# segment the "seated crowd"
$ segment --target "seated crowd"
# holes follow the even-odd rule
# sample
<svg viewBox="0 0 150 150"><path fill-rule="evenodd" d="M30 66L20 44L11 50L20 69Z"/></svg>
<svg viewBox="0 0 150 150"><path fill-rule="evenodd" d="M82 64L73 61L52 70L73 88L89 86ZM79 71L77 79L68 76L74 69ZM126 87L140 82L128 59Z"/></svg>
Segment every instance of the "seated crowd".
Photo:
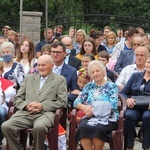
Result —
<svg viewBox="0 0 150 150"><path fill-rule="evenodd" d="M76 30L75 27L70 27L68 31L68 35L63 35L63 25L56 26L55 29L49 28L43 30L44 40L40 42L35 46L32 40L26 35L22 34L22 38L20 43L20 33L16 32L7 25L2 28L3 35L0 38L0 119L0 148L1 150L3 137L6 138L11 150L23 150L22 145L18 142L19 131L28 128L32 127L34 143L33 147L37 150L45 150L44 141L49 128L53 126L54 122L54 113L57 108L63 108L68 107L70 111L73 108L83 111L84 115L79 124L74 141L75 140L79 141L84 150L103 150L104 144L110 140L112 131L117 129L118 111L118 93L122 94L126 100L124 131L127 135L127 149L134 150L135 125L140 121L143 123L141 129L143 137L142 144L142 149L146 150L150 149L150 103L147 108L137 109L133 96L141 96L150 95L149 85L150 73L150 43L147 35L141 27L135 28L131 27L124 33L121 29L114 31L108 26L104 27L103 32L92 28L89 34L83 29ZM6 120L10 98L14 97L14 104L18 111L8 120ZM104 117L95 113L103 113L104 110ZM106 113L109 108L112 114ZM109 115L106 121L106 115Z"/></svg>

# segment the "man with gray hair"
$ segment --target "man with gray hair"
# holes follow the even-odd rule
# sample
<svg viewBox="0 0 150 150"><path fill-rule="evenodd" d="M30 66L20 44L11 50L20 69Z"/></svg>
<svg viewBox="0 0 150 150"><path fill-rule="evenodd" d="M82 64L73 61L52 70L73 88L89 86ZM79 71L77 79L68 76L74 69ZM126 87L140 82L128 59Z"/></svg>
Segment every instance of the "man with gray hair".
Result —
<svg viewBox="0 0 150 150"><path fill-rule="evenodd" d="M146 49L148 48L144 46L140 46L138 47L134 50L135 58L135 64L133 64L129 65L124 68L123 69L120 74L117 80L116 81L116 85L118 86L119 90L123 90L122 89L125 85L131 76L134 72L139 72L144 71L145 65L146 60L149 53L148 49Z"/></svg>
<svg viewBox="0 0 150 150"><path fill-rule="evenodd" d="M73 41L71 37L69 36L63 36L61 39L61 40L66 46L66 56L64 62L65 60L65 63L77 69L78 71L81 66L81 60L72 55L72 53L76 52L75 53L77 52L75 51L77 50L73 49Z"/></svg>
<svg viewBox="0 0 150 150"><path fill-rule="evenodd" d="M7 34L10 29L11 31L11 27L7 25L5 25L2 29L3 36L7 38Z"/></svg>

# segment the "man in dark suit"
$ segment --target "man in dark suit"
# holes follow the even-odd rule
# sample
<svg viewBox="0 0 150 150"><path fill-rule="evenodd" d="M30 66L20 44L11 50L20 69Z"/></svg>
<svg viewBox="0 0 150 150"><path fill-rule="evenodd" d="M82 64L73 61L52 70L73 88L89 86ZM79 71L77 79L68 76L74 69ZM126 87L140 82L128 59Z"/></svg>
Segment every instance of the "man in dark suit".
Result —
<svg viewBox="0 0 150 150"><path fill-rule="evenodd" d="M1 127L4 135L8 141L10 150L23 150L23 148L18 139L19 133L22 130L29 128L33 128L34 149L37 150L44 150L44 143L46 134L51 127L53 126L54 122L54 112L55 112L57 108L63 108L67 106L67 91L66 82L64 77L53 73L51 72L53 65L53 59L48 55L43 55L39 57L38 62L38 66L37 64L39 74L32 74L26 77L19 90L15 99L14 104L16 108L17 106L18 111L7 121L3 123Z"/></svg>
<svg viewBox="0 0 150 150"><path fill-rule="evenodd" d="M55 73L59 74L65 77L66 79L66 80L68 91L72 91L76 89L78 89L77 80L77 70L69 65L65 64L64 59L66 56L66 47L64 43L60 41L56 41L51 44L51 55L53 58L54 62L54 66L52 71Z"/></svg>
<svg viewBox="0 0 150 150"><path fill-rule="evenodd" d="M81 65L81 60L72 55L73 51L74 51L73 48L73 41L71 37L67 36L63 36L61 40L66 46L66 52L65 63L77 69L78 71L80 69Z"/></svg>
<svg viewBox="0 0 150 150"><path fill-rule="evenodd" d="M114 69L117 73L121 74L120 73L124 67L128 66L126 65L130 65L136 62L135 61L134 51L138 46L142 45L144 41L142 36L138 36L140 35L133 37L132 48L132 50L125 50L121 51L120 55L115 65Z"/></svg>

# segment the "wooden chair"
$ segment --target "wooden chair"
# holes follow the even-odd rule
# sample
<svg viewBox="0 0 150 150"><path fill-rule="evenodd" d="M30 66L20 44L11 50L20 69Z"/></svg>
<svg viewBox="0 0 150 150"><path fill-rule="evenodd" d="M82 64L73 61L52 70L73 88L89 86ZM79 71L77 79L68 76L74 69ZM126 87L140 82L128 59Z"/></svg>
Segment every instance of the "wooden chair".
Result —
<svg viewBox="0 0 150 150"><path fill-rule="evenodd" d="M66 108L64 109L57 109L55 113L54 122L54 126L51 128L50 129L48 133L47 134L48 141L49 145L49 148L52 150L58 150L58 128L60 123L65 130L66 130L66 122L67 114L67 110ZM33 141L32 135L32 131L33 129L31 128L29 128L20 132L20 142L23 146L23 149L26 150L26 146L28 134L30 136L29 139L29 145L32 145L32 139ZM11 107L8 114L8 118L9 118L18 110L14 107ZM6 150L10 150L9 148L8 141L7 143Z"/></svg>
<svg viewBox="0 0 150 150"><path fill-rule="evenodd" d="M14 97L11 97L9 103L7 104L8 106L8 113L6 117L6 121L7 120L10 118L9 115L10 108L13 107L14 103Z"/></svg>
<svg viewBox="0 0 150 150"><path fill-rule="evenodd" d="M119 103L118 108L119 112L120 116L119 114L118 126L117 130L113 131L112 133L112 137L110 141L109 142L110 150L123 150L123 121L124 123L123 118L124 110L126 103L125 105L125 100L120 94L118 95ZM69 142L69 150L77 150L77 142L75 141L75 137L76 129L78 125L76 121L77 114L77 110L75 109L73 109L71 115L70 125Z"/></svg>

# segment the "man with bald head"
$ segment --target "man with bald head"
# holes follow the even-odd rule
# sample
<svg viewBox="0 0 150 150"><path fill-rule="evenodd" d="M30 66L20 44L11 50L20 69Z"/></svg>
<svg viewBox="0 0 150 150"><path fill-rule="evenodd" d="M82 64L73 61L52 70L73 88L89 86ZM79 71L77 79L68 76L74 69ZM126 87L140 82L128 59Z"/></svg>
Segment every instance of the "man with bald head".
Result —
<svg viewBox="0 0 150 150"><path fill-rule="evenodd" d="M145 64L147 57L149 53L148 48L144 46L139 46L134 50L135 60L135 64L133 64L129 65L124 68L123 69L120 74L117 80L116 81L116 85L118 86L119 90L123 90L122 89L125 85L133 73L138 72L144 71L145 69Z"/></svg>
<svg viewBox="0 0 150 150"><path fill-rule="evenodd" d="M1 127L4 135L6 138L9 144L10 150L23 150L23 148L18 139L19 133L20 131L25 129L28 128L33 128L34 149L37 150L44 150L44 144L45 136L49 129L53 126L54 122L54 114L57 108L63 108L67 106L67 98L66 96L67 94L66 79L62 76L52 73L53 64L53 60L51 56L47 55L43 55L38 58L37 66L39 74L32 74L27 76L21 86L15 98L14 104L16 108L17 106L18 111L7 121L3 123Z"/></svg>
<svg viewBox="0 0 150 150"><path fill-rule="evenodd" d="M76 55L76 51L77 50L73 49L73 41L71 37L69 36L63 36L61 39L61 40L66 46L66 56L64 62L65 60L65 63L77 69L78 71L80 69L81 65L81 60L77 58L74 56L73 55L74 52Z"/></svg>

